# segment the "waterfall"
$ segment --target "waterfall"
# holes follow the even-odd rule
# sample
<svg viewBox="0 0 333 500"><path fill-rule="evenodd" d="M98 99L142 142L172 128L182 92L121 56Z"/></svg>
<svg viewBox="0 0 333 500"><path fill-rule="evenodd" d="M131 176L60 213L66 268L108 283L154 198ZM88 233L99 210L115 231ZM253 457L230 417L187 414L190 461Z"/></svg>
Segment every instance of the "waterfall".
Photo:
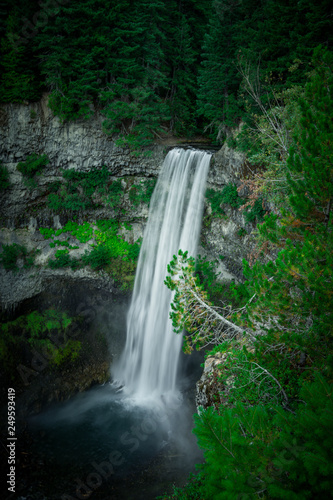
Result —
<svg viewBox="0 0 333 500"><path fill-rule="evenodd" d="M187 250L191 256L195 256L200 232L206 179L210 161L210 154L200 151L173 149L166 157L151 200L148 220L144 235L137 268L132 299L127 319L127 336L125 348L118 364L113 371L113 378L125 386L124 390L130 394L141 397L164 394L175 389L178 364L183 336L174 334L169 316L172 293L163 283L167 274L167 266L179 249Z"/></svg>

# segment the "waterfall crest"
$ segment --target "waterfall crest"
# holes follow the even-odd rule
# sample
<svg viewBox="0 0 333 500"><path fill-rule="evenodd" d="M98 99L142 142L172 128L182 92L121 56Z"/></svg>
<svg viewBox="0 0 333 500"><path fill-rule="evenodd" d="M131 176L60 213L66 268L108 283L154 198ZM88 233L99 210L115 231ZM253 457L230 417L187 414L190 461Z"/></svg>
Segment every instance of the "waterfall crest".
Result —
<svg viewBox="0 0 333 500"><path fill-rule="evenodd" d="M178 364L183 336L174 334L169 316L172 293L163 283L167 274L167 266L179 249L188 250L189 255L195 256L200 232L206 179L211 156L207 152L178 149L173 149L166 157L151 200L148 220L144 235L137 268L132 299L127 319L127 336L125 348L117 366L113 369L113 378L125 386L124 391L139 397L158 396L175 390Z"/></svg>

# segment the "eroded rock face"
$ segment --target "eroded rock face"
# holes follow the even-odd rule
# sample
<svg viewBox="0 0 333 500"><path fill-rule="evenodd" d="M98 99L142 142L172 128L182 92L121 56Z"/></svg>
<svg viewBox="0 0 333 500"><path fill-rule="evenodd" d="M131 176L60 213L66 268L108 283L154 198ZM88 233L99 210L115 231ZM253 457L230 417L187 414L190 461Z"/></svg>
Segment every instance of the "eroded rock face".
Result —
<svg viewBox="0 0 333 500"><path fill-rule="evenodd" d="M50 248L50 241L44 239L38 230L42 226L60 230L67 221L69 216L53 213L48 207L49 184L62 179L62 169L73 169L83 172L105 165L114 179L122 177L122 183L127 183L124 200L127 215L133 230L124 232L124 237L132 243L142 236L148 215L148 205L132 206L128 198L131 178L137 183L149 177L157 177L167 152L174 144L168 140L166 145L157 144L152 147L150 156L134 156L125 148L117 147L112 139L102 132L103 117L97 113L88 121L83 120L72 123L61 123L48 107L48 96L44 95L40 102L31 104L8 104L0 107L0 160L10 171L10 187L0 194L0 245L16 243L23 245L29 250L40 250L34 262L38 267L26 272L22 270L19 275L4 271L0 272L1 302L4 306L14 304L41 292L50 276L65 273L78 280L100 278L88 270L72 271L56 271L43 268L58 248ZM252 226L246 224L241 213L236 210L226 208L226 216L222 218L211 218L209 224L203 223L199 253L210 258L219 258L222 277L227 280L241 278L242 259L247 256L253 245L251 235ZM219 152L213 154L206 186L218 189L231 182L237 184L244 162L243 156L224 145ZM18 162L24 160L31 153L46 154L50 161L37 179L37 186L32 189L27 187L21 174L16 168ZM97 206L77 214L79 223L88 220L92 225L99 219L108 219L114 216L112 208L98 198L99 193L93 201ZM74 257L80 257L93 241L81 244L69 242L80 247L70 253ZM109 288L114 285L109 278ZM208 204L205 211L209 214ZM60 235L59 240L66 236Z"/></svg>
<svg viewBox="0 0 333 500"><path fill-rule="evenodd" d="M233 377L227 380L225 384L222 384L219 380L223 367L223 364L228 354L219 352L206 358L202 375L196 386L196 403L198 412L200 413L200 408L206 409L211 406L217 408L226 401L230 386L232 385Z"/></svg>
<svg viewBox="0 0 333 500"><path fill-rule="evenodd" d="M34 152L38 154L47 154L51 165L54 169L71 168L82 171L86 171L95 166L105 165L118 175L157 175L163 156L163 147L154 147L150 157L136 157L130 154L128 149L117 147L112 139L103 132L102 127L103 117L96 112L90 120L80 120L69 123L61 123L59 119L53 115L48 106L48 97L46 93L40 102L31 104L10 104L1 106L0 119L0 153L1 161L5 164L16 164L30 154Z"/></svg>
<svg viewBox="0 0 333 500"><path fill-rule="evenodd" d="M208 187L211 187L217 189L222 189L225 184L239 182L240 175L243 168L245 157L243 154L231 149L225 144L218 152L214 154L211 164L207 180Z"/></svg>

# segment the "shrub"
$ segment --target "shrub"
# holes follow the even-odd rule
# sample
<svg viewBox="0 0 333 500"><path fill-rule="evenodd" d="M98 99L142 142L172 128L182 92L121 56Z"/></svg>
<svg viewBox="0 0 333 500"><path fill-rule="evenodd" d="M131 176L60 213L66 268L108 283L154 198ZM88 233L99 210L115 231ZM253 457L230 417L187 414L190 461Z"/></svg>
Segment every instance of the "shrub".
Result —
<svg viewBox="0 0 333 500"><path fill-rule="evenodd" d="M87 208L87 204L83 201L79 193L69 194L65 193L62 197L54 193L50 193L48 200L49 208L52 210L61 212L65 210L72 211L78 211L83 210Z"/></svg>
<svg viewBox="0 0 333 500"><path fill-rule="evenodd" d="M79 259L72 258L69 254L69 250L67 249L63 249L65 250L57 250L55 254L55 259L50 259L48 262L48 266L53 269L56 269L66 267L70 267L73 269L77 269L80 267L80 263Z"/></svg>
<svg viewBox="0 0 333 500"><path fill-rule="evenodd" d="M221 206L222 202L222 193L213 189L208 189L206 192L206 197L209 202L211 206L213 216L218 217L224 214L224 212Z"/></svg>
<svg viewBox="0 0 333 500"><path fill-rule="evenodd" d="M29 253L25 246L14 243L7 245L3 245L2 253L0 255L0 262L6 270L16 271L19 269L17 265L17 261L19 258L23 259L24 268L29 268L33 266L34 260L34 253Z"/></svg>
<svg viewBox="0 0 333 500"><path fill-rule="evenodd" d="M119 207L123 189L120 180L116 180L110 185L108 190L109 194L108 198L108 202L111 208L118 209Z"/></svg>
<svg viewBox="0 0 333 500"><path fill-rule="evenodd" d="M118 207L121 196L122 189L121 180L113 181L108 189L108 179L110 174L105 166L98 168L96 167L87 172L79 172L73 169L69 169L62 172L63 177L66 182L62 184L58 181L50 185L50 193L48 198L49 208L59 212L66 211L78 211L90 208L94 205L92 197L95 192L106 193L109 191L109 202L112 207Z"/></svg>
<svg viewBox="0 0 333 500"><path fill-rule="evenodd" d="M9 178L9 174L8 169L4 166L0 164L0 190L6 190L10 185Z"/></svg>
<svg viewBox="0 0 333 500"><path fill-rule="evenodd" d="M141 203L145 203L149 205L150 200L156 184L156 179L150 179L143 181L138 185L132 185L129 191L129 198L131 202L134 206L138 206Z"/></svg>
<svg viewBox="0 0 333 500"><path fill-rule="evenodd" d="M87 242L91 239L93 238L93 230L91 226L88 222L83 223L85 224L80 225L75 222L71 221L70 221L66 223L66 224L62 229L57 231L55 234L58 236L62 233L69 232L77 239L82 243L86 243Z"/></svg>
<svg viewBox="0 0 333 500"><path fill-rule="evenodd" d="M92 269L97 270L104 268L109 264L110 264L110 260L112 255L111 249L104 245L99 245L94 247L90 253L86 252L82 258L83 263L86 265L90 265Z"/></svg>
<svg viewBox="0 0 333 500"><path fill-rule="evenodd" d="M223 189L221 194L222 196L222 203L228 204L232 207L235 208L239 208L243 203L244 205L244 201L238 194L236 185L232 184L227 184Z"/></svg>
<svg viewBox="0 0 333 500"><path fill-rule="evenodd" d="M28 178L32 179L36 175L40 175L43 168L50 162L46 154L38 156L35 152L26 158L25 162L20 162L16 167L18 171L22 173L22 175Z"/></svg>
<svg viewBox="0 0 333 500"><path fill-rule="evenodd" d="M65 313L53 309L49 309L42 312L34 311L26 315L21 316L14 320L0 325L0 359L5 372L9 377L14 378L14 374L17 373L16 368L22 357L27 355L27 347L30 352L32 347L45 352L45 357L50 359L51 363L57 365L68 359L75 359L78 355L81 347L78 341L67 340L67 330L74 320ZM51 338L56 338L56 347ZM59 341L63 344L59 346Z"/></svg>
<svg viewBox="0 0 333 500"><path fill-rule="evenodd" d="M257 199L254 204L252 208L246 212L245 217L246 222L249 222L247 223L258 221L256 222L261 222L264 220L264 216L266 212L264 208L263 207L263 203L262 199Z"/></svg>

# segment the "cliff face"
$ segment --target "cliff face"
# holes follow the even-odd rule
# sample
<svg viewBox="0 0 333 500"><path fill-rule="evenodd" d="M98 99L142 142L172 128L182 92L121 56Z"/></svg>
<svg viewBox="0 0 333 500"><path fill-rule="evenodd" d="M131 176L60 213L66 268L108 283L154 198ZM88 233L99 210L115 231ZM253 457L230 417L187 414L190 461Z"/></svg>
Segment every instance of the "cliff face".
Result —
<svg viewBox="0 0 333 500"><path fill-rule="evenodd" d="M96 274L87 269L55 271L45 268L46 261L58 250L50 247L50 240L45 240L38 231L41 226L60 230L71 217L71 213L57 212L49 208L47 204L51 183L63 182L62 172L71 169L80 172L88 172L105 164L111 179L121 179L123 190L122 205L126 213L121 219L131 221L131 229L122 229L123 234L128 241L134 241L142 235L148 214L148 207L146 203L131 204L129 193L134 184L141 185L149 178L157 178L167 151L176 144L176 140L170 139L164 143L156 143L150 150L149 155L135 156L127 149L117 147L113 140L102 132L103 117L97 114L91 120L72 123L62 123L52 114L47 105L47 94L40 102L27 105L10 104L0 107L0 163L6 167L10 174L10 187L0 193L0 245L16 243L24 246L30 251L39 250L35 262L39 268L27 271L22 269L20 275L0 269L1 282L0 299L2 306L10 306L39 293L44 289L50 277L58 273L72 279L91 281L97 279ZM226 217L220 219L214 218L207 224L203 224L200 253L211 258L222 257L220 267L223 275L227 280L240 275L241 262L251 247L251 227L246 225L243 218L237 211L229 209ZM238 181L243 163L243 157L225 146L213 155L207 184L209 188L222 189L225 184ZM28 187L21 173L16 169L16 165L32 153L48 155L49 163L37 179L35 187ZM108 219L114 216L114 209L95 194L98 204L76 213L76 220L80 223L88 221L93 225L97 219ZM83 243L77 243L79 248L73 252L79 257L93 243L93 239ZM99 272L100 286L109 290L114 289L112 280L102 279ZM247 228L242 238L238 235L241 228ZM209 215L208 204L204 213Z"/></svg>

